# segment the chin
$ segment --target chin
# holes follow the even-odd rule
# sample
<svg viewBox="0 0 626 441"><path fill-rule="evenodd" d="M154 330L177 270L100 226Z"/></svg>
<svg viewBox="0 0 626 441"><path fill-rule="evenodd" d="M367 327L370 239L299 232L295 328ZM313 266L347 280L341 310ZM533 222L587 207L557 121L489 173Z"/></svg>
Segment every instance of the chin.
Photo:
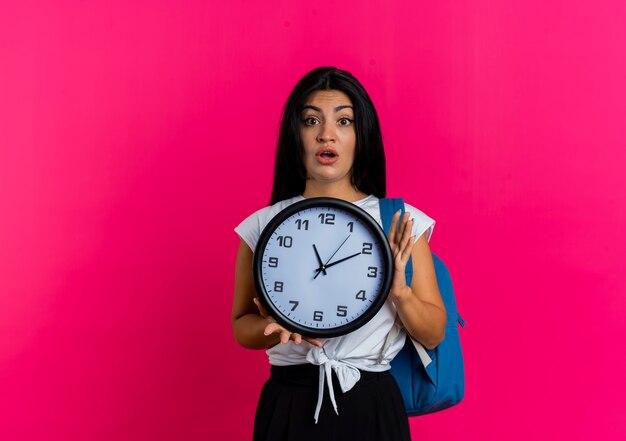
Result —
<svg viewBox="0 0 626 441"><path fill-rule="evenodd" d="M350 179L343 175L338 175L334 174L332 175L326 175L318 176L316 180L320 182L331 184L332 183L339 183L345 180L346 179Z"/></svg>

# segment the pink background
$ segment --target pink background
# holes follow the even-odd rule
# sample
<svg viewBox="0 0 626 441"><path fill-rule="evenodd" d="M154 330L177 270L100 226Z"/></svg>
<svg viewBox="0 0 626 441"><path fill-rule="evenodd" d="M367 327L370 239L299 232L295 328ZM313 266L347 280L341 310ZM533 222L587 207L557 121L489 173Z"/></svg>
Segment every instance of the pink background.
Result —
<svg viewBox="0 0 626 441"><path fill-rule="evenodd" d="M249 440L257 397L268 370L265 353L238 348L232 337L230 318L237 223L268 202L279 113L290 90L303 73L322 64L350 69L368 89L380 114L388 157L389 195L403 196L438 221L431 246L450 266L461 311L469 323L462 333L467 375L467 398L454 409L410 421L415 440L626 439L625 263L626 257L626 7L622 1L460 1L364 3L360 1L276 2L113 1L3 2L0 8L0 440Z"/></svg>

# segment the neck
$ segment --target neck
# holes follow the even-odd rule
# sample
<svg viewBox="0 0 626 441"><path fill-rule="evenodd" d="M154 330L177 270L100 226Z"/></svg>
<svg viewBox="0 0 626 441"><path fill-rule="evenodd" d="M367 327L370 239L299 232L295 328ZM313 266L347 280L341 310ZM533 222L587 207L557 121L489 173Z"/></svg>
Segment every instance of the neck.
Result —
<svg viewBox="0 0 626 441"><path fill-rule="evenodd" d="M365 198L367 195L356 188L349 183L323 183L316 181L308 180L306 183L305 190L303 194L303 198L324 197L330 197L352 202Z"/></svg>

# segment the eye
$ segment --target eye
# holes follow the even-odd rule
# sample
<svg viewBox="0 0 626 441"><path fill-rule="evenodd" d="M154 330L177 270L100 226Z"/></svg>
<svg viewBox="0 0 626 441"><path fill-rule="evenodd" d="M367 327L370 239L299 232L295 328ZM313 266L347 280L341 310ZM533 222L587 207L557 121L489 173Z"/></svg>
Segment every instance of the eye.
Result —
<svg viewBox="0 0 626 441"><path fill-rule="evenodd" d="M354 121L348 118L345 117L338 120L338 124L341 126L347 126L351 124Z"/></svg>
<svg viewBox="0 0 626 441"><path fill-rule="evenodd" d="M317 118L311 117L309 117L302 120L305 125L308 126L313 126L319 124L319 120Z"/></svg>

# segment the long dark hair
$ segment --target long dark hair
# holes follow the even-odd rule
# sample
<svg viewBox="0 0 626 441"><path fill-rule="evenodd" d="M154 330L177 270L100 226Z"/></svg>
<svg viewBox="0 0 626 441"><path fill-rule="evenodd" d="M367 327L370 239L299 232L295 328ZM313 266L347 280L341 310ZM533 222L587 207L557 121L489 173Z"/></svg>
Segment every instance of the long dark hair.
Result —
<svg viewBox="0 0 626 441"><path fill-rule="evenodd" d="M337 90L346 94L352 102L354 110L356 138L355 155L352 171L352 182L361 192L383 198L386 194L385 158L381 131L377 113L369 96L358 80L349 72L332 67L319 67L306 74L297 84L289 96L283 111L276 154L273 186L270 204L304 193L307 173L303 161L303 147L300 136L300 122L303 105L310 94L319 90Z"/></svg>

